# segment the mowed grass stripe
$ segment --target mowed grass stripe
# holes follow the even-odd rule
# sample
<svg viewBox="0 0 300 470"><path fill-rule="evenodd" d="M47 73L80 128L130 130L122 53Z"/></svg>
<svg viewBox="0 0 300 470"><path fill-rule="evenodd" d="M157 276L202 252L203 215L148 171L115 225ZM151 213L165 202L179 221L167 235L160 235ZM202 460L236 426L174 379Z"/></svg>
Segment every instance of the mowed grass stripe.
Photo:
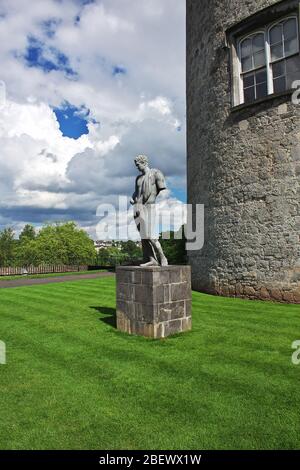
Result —
<svg viewBox="0 0 300 470"><path fill-rule="evenodd" d="M4 290L0 292L0 339L7 340L8 364L0 368L1 377L0 448L76 448L80 449L161 448L197 449L202 448L299 448L298 387L300 369L291 364L291 342L296 338L299 325L299 307L214 297L193 293L193 332L158 341L125 335L115 329L111 318L115 304L115 283L113 278L97 279Z"/></svg>

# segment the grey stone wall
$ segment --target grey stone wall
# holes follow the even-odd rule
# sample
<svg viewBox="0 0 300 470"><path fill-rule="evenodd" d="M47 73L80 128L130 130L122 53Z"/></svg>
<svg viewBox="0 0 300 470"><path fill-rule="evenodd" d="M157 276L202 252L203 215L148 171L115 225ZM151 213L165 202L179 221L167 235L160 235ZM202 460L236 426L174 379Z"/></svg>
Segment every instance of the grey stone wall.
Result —
<svg viewBox="0 0 300 470"><path fill-rule="evenodd" d="M156 338L163 338L174 334L183 332L191 329L192 324L191 299L191 271L190 266L141 267L123 267L116 268L117 294L117 307L116 311L117 319L117 328L126 333Z"/></svg>
<svg viewBox="0 0 300 470"><path fill-rule="evenodd" d="M300 303L300 105L296 106L291 103L291 97L287 95L232 112L231 105L230 57L225 42L225 31L234 24L263 8L278 3L270 0L225 1L187 0L187 89L188 151L188 202L205 204L205 243L203 249L188 255L192 268L192 283L194 289L217 294Z"/></svg>

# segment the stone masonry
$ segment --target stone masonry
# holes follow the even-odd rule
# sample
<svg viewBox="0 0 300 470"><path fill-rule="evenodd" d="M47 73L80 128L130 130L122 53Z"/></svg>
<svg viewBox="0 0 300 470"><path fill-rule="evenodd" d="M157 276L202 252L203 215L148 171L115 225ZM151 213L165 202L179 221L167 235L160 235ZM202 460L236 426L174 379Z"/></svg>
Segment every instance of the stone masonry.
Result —
<svg viewBox="0 0 300 470"><path fill-rule="evenodd" d="M232 109L231 70L230 52L227 41L227 30L256 13L271 22L269 12L261 13L262 9L272 6L279 11L289 3L270 0L212 0L187 0L187 57L188 203L205 205L205 242L202 250L189 252L189 261L192 267L192 284L194 289L214 294L300 303L300 105L292 104L290 92L277 96L270 96L263 101ZM300 2L293 2L297 13Z"/></svg>
<svg viewBox="0 0 300 470"><path fill-rule="evenodd" d="M167 266L165 267L118 267L116 271L117 289L117 328L123 332L155 338L162 338L191 329L191 271L189 266Z"/></svg>

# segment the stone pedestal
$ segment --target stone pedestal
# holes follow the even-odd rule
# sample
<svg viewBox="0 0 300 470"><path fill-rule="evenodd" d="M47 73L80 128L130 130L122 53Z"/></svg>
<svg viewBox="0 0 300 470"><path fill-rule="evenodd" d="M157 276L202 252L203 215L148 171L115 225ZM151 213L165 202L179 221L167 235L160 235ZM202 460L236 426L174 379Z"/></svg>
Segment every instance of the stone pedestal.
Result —
<svg viewBox="0 0 300 470"><path fill-rule="evenodd" d="M116 269L117 291L117 328L122 331L133 334L156 338L161 338L191 329L191 271L190 266L170 266L162 267L119 267Z"/></svg>

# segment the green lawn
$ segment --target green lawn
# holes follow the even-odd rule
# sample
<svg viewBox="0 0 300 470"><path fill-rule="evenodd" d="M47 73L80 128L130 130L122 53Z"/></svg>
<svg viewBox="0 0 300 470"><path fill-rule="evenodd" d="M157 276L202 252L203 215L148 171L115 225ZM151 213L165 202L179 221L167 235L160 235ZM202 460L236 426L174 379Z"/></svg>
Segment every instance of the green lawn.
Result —
<svg viewBox="0 0 300 470"><path fill-rule="evenodd" d="M27 275L18 275L0 276L0 281L10 280L25 279L35 279L53 277L58 277L63 276L74 275L91 274L106 271L105 269L102 269L98 270L91 270L70 272L50 273Z"/></svg>
<svg viewBox="0 0 300 470"><path fill-rule="evenodd" d="M214 297L197 293L193 293L193 332L162 340L151 340L119 333L114 327L115 289L114 277L100 279L0 290L0 337L7 345L7 365L0 365L0 449L273 449L292 449L300 447L300 367L291 364L291 343L300 337L300 307L295 305L285 305Z"/></svg>

